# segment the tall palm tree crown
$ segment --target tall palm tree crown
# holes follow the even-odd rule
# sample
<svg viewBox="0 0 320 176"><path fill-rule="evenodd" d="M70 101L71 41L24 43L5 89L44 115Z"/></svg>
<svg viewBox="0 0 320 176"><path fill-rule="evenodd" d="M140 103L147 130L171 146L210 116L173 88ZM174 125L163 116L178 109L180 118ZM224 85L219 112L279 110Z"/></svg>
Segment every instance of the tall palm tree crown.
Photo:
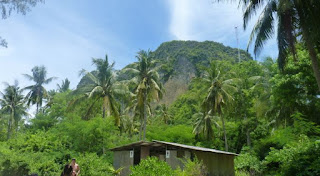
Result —
<svg viewBox="0 0 320 176"><path fill-rule="evenodd" d="M218 68L217 63L215 62L211 62L209 68L206 69L206 73L204 76L203 81L209 86L207 94L202 104L205 111L205 112L209 112L211 110L215 113L221 114L222 112L222 107L227 103L225 102L233 100L232 96L229 94L237 89L231 84L234 81L231 79L225 79Z"/></svg>
<svg viewBox="0 0 320 176"><path fill-rule="evenodd" d="M8 125L7 138L9 139L14 125L17 130L19 121L21 121L22 117L28 114L26 111L27 110L24 99L23 90L18 86L18 82L16 81L14 85L10 85L7 83L5 83L6 87L4 90L4 92L0 92L1 97L0 99L1 113L9 115L8 116Z"/></svg>
<svg viewBox="0 0 320 176"><path fill-rule="evenodd" d="M293 55L294 59L297 59L296 54L295 43L298 41L303 42L309 53L310 58L312 62L312 68L320 91L320 79L319 60L316 49L320 50L320 34L319 30L320 26L320 19L319 17L320 5L319 1L309 0L239 0L239 3L243 5L244 11L243 17L244 23L244 29L246 29L248 22L257 12L262 7L262 11L251 33L248 45L248 49L251 44L254 40L254 54L258 56L265 42L276 34L277 34L278 48L279 52L278 57L278 64L281 69L283 69L286 63L288 53L288 49ZM276 21L278 25L274 25Z"/></svg>
<svg viewBox="0 0 320 176"><path fill-rule="evenodd" d="M162 104L158 106L157 106L155 110L155 112L161 119L165 124L168 124L172 117L170 113L169 115L168 108L166 105L167 104Z"/></svg>
<svg viewBox="0 0 320 176"><path fill-rule="evenodd" d="M28 86L23 89L28 90L29 90L29 92L26 96L26 98L29 100L27 101L28 107L31 103L32 105L36 104L37 108L37 113L39 112L39 108L41 108L43 103L43 99L47 98L48 97L48 93L44 86L46 84L48 84L57 78L53 77L47 78L47 71L45 67L43 66L36 66L30 71L32 71L32 75L27 74L23 74L26 78L36 83L33 85Z"/></svg>
<svg viewBox="0 0 320 176"><path fill-rule="evenodd" d="M218 114L221 118L223 127L225 143L225 148L228 152L227 138L224 121L223 114L223 107L227 105L227 103L233 100L231 93L235 92L236 91L236 87L232 85L233 80L231 79L225 79L218 68L218 63L216 62L211 62L209 68L206 69L206 73L204 76L203 81L209 86L207 94L202 104L203 109L205 113L204 112L204 116L208 115L212 115L208 113L212 111L212 114Z"/></svg>
<svg viewBox="0 0 320 176"><path fill-rule="evenodd" d="M118 84L115 81L115 76L113 68L115 63L109 64L108 58L107 54L105 59L92 59L92 64L96 66L96 70L92 72L89 72L84 69L80 71L80 74L87 78L88 78L88 82L80 86L77 91L84 94L83 98L88 98L94 100L88 111L89 111L92 106L99 100L103 101L102 106L102 113L103 119L107 114L107 116L114 115L116 121L115 122L118 127L120 125L120 121L118 108L118 104L113 94L120 92Z"/></svg>
<svg viewBox="0 0 320 176"><path fill-rule="evenodd" d="M62 81L61 85L59 84L57 84L58 90L60 92L64 92L68 90L69 90L70 85L70 81L66 78L66 79Z"/></svg>
<svg viewBox="0 0 320 176"><path fill-rule="evenodd" d="M145 140L146 131L147 115L148 107L150 107L148 104L154 100L158 100L162 98L163 90L162 85L160 82L159 75L157 71L158 67L156 65L156 61L152 59L151 51L147 51L141 50L138 54L137 58L138 62L133 64L131 68L127 68L123 71L129 72L135 77L131 81L135 83L136 86L135 91L135 100L136 104L135 107L136 111L140 116L141 125L140 130L140 138L141 140L142 131L143 129L143 140Z"/></svg>
<svg viewBox="0 0 320 176"><path fill-rule="evenodd" d="M208 141L213 139L214 137L213 129L212 128L212 124L213 124L217 127L219 127L219 125L217 122L218 117L217 116L213 116L211 111L207 112L208 113L199 112L193 115L193 118L196 120L194 126L193 132L196 136L196 138L200 138L200 136L202 136Z"/></svg>

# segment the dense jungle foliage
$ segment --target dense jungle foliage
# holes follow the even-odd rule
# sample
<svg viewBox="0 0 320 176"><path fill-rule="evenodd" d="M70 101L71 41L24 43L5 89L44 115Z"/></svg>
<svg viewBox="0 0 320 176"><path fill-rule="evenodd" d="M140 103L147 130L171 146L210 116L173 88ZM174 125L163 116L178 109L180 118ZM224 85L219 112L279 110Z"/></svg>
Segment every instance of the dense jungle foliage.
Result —
<svg viewBox="0 0 320 176"><path fill-rule="evenodd" d="M120 172L112 167L113 156L110 148L141 140L159 140L224 150L240 154L235 160L236 175L320 175L320 95L312 69L308 51L302 45L296 46L297 60L289 55L283 71L279 70L276 60L265 58L260 62L253 60L248 53L241 51L242 62L238 62L236 50L214 42L173 41L162 44L155 52L140 51L137 56L137 62L130 64L122 70L115 70L107 57L92 60L95 70L81 70L82 79L74 91L69 88L70 81L66 79L54 90L46 90L46 85L54 79L54 73L47 73L45 66L37 66L32 69L31 75L25 74L31 85L27 87L20 87L17 81L13 84L8 83L0 96L0 175L12 176L36 173L40 175L60 175L64 165L75 157L81 168L81 175L116 175ZM166 175L187 175L191 173L202 174L201 162L187 162L185 170L172 170L168 165L150 157L132 169L133 175L143 175L147 172L160 172ZM179 66L181 59L195 69L186 89L171 103L162 103L167 94L174 94L171 89L164 89L170 80L177 76L187 74ZM27 113L31 106L37 107L35 116L31 118Z"/></svg>

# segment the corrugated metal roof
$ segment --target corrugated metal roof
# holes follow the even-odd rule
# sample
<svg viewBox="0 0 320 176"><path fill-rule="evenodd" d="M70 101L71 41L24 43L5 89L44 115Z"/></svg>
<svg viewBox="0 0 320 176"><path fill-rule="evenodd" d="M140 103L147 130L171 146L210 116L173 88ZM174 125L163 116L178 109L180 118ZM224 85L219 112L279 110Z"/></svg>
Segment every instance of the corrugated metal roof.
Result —
<svg viewBox="0 0 320 176"><path fill-rule="evenodd" d="M120 146L113 148L109 149L112 151L123 150L127 149L131 149L132 147L144 145L143 146L151 145L154 143L152 142L143 141L140 141L133 143L121 146Z"/></svg>
<svg viewBox="0 0 320 176"><path fill-rule="evenodd" d="M205 152L209 152L222 154L233 155L237 155L237 154L229 152L223 151L218 150L214 149L200 147L187 145L175 143L162 141L154 140L152 142L142 141L140 141L126 145L117 147L110 149L112 151L126 150L130 150L134 147L139 146L152 146L156 144L169 145L173 146L187 149L200 151Z"/></svg>
<svg viewBox="0 0 320 176"><path fill-rule="evenodd" d="M169 142L161 141L153 140L153 142L160 143L173 146L189 149L194 150L206 152L209 152L218 153L232 155L237 155L237 154L229 152L217 150L215 149L206 148L194 146L192 146L181 144Z"/></svg>

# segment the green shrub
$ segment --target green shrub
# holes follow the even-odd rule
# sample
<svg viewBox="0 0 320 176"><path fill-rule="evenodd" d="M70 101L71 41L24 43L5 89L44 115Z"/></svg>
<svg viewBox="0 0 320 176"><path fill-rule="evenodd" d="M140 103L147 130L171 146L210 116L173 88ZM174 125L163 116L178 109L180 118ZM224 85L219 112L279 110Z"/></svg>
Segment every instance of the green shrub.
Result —
<svg viewBox="0 0 320 176"><path fill-rule="evenodd" d="M278 173L282 175L320 175L320 166L319 168L320 161L320 141L312 141L306 136L302 135L298 141L292 142L286 145L285 145L283 149L278 149L272 148L269 154L262 163L265 166L264 173L269 174L274 174Z"/></svg>
<svg viewBox="0 0 320 176"><path fill-rule="evenodd" d="M131 172L132 170L131 176L173 176L173 172L174 173L170 166L165 162L164 161L160 161L158 158L154 157L149 157L149 158L142 160L139 165L132 167L131 168Z"/></svg>
<svg viewBox="0 0 320 176"><path fill-rule="evenodd" d="M269 136L260 140L254 142L254 150L260 160L262 160L268 155L271 150L271 148L280 149L281 149L285 146L284 145L292 141L296 140L297 137L296 136L292 127L288 127L284 129L279 129L275 131Z"/></svg>
<svg viewBox="0 0 320 176"><path fill-rule="evenodd" d="M77 156L76 155L77 162L79 165L81 170L80 171L81 175L88 176L96 176L107 175L111 175L111 173L110 169L112 166L107 162L107 158L97 156L97 154L93 153L84 153L86 154L81 154Z"/></svg>
<svg viewBox="0 0 320 176"><path fill-rule="evenodd" d="M253 175L257 175L261 173L261 163L258 158L253 154L247 151L247 148L244 148L241 153L240 155L235 158L235 168L236 172L240 175L244 175L248 174Z"/></svg>
<svg viewBox="0 0 320 176"><path fill-rule="evenodd" d="M193 161L192 162L189 158L188 160L184 162L184 167L182 171L180 168L179 168L175 170L175 176L206 176L208 174L207 170L201 161L199 161L196 159Z"/></svg>

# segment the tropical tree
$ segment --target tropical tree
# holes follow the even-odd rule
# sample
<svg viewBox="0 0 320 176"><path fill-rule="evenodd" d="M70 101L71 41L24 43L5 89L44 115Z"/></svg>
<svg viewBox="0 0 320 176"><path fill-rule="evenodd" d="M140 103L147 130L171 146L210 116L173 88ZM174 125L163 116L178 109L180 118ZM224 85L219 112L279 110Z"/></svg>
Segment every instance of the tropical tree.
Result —
<svg viewBox="0 0 320 176"><path fill-rule="evenodd" d="M259 86L262 86L259 81L262 79L261 76L257 76L247 77L243 76L245 77L237 78L237 82L236 87L237 85L238 90L237 92L240 100L238 100L238 106L234 108L238 108L235 115L242 117L245 123L244 127L246 132L247 146L251 146L250 129L248 122L250 115L252 118L253 114L250 109L253 105L253 99L255 98L254 93L255 89L258 89Z"/></svg>
<svg viewBox="0 0 320 176"><path fill-rule="evenodd" d="M141 125L140 130L140 141L142 137L142 130L143 132L143 140L145 140L146 132L147 114L148 109L150 113L149 103L155 100L159 100L162 96L163 92L162 84L160 82L159 75L157 71L158 67L156 67L156 61L152 59L151 51L147 51L141 50L138 54L137 58L139 62L132 64L130 68L126 68L124 71L132 74L134 78L130 81L135 83L135 105L136 113L139 113Z"/></svg>
<svg viewBox="0 0 320 176"><path fill-rule="evenodd" d="M277 34L278 46L279 53L278 56L278 63L280 68L283 69L287 60L288 50L290 50L296 60L296 54L295 43L298 41L303 42L309 53L312 63L312 67L318 86L319 91L320 89L320 79L319 60L316 49L320 50L320 31L319 33L320 18L318 17L320 8L320 4L318 1L284 0L239 0L245 10L243 15L244 27L246 30L248 22L262 6L263 9L251 33L248 44L248 48L254 40L254 53L258 55L263 47L264 43L275 35L275 30ZM277 21L277 25L273 24Z"/></svg>
<svg viewBox="0 0 320 176"><path fill-rule="evenodd" d="M219 124L217 122L218 117L212 115L212 111L210 109L210 111L206 113L200 112L193 115L193 118L196 119L193 132L198 138L202 135L207 141L212 140L214 137L214 135L212 127L212 123L214 123L215 126L219 128Z"/></svg>
<svg viewBox="0 0 320 176"><path fill-rule="evenodd" d="M27 101L28 99L27 104L28 106L36 104L36 112L38 113L40 108L41 108L43 103L43 99L48 98L48 93L44 86L46 84L48 84L53 81L57 77L53 77L47 78L47 72L46 67L42 66L36 66L30 71L32 71L32 75L27 74L23 74L26 78L30 80L36 82L34 83L36 84L25 87L24 90L29 90L29 93L26 95Z"/></svg>
<svg viewBox="0 0 320 176"><path fill-rule="evenodd" d="M262 67L257 62L251 61L243 62L234 66L232 71L237 73L237 77L236 75L233 79L234 84L238 88L233 97L235 101L233 109L230 113L234 115L233 116L237 117L241 117L241 118L245 124L243 127L246 131L247 145L251 146L250 130L249 121L250 117L253 117L254 115L252 108L254 106L254 102L262 101L263 96L259 96L268 88L267 80L263 80L264 78L259 75L263 75ZM265 77L269 76L265 74Z"/></svg>
<svg viewBox="0 0 320 176"><path fill-rule="evenodd" d="M161 118L161 119L165 124L169 124L167 123L171 120L172 116L169 114L168 109L168 107L164 104L162 104L158 106L155 111L156 115Z"/></svg>
<svg viewBox="0 0 320 176"><path fill-rule="evenodd" d="M92 63L97 68L93 72L89 72L83 69L80 71L80 75L84 75L83 79L86 79L84 83L78 86L76 93L81 93L82 95L77 100L77 101L89 98L91 100L92 100L87 112L89 112L91 109L97 102L102 101L102 117L113 115L115 118L115 123L118 127L120 124L119 111L118 104L115 98L115 93L121 92L121 89L119 88L119 84L116 83L114 69L113 71L114 63L110 64L109 63L107 54L105 59L98 58L98 59L93 58Z"/></svg>
<svg viewBox="0 0 320 176"><path fill-rule="evenodd" d="M233 81L232 79L227 79L223 76L218 68L218 63L216 62L211 62L209 68L205 69L206 73L204 75L203 80L208 86L207 96L205 98L202 104L204 111L209 113L211 111L221 117L224 135L225 146L225 150L228 151L227 134L226 135L225 123L223 115L223 107L233 100L231 93L235 92L236 91L236 87L232 85Z"/></svg>
<svg viewBox="0 0 320 176"><path fill-rule="evenodd" d="M120 117L120 122L121 120L120 127L120 133L124 132L128 134L131 138L132 135L135 131L134 121L134 117L133 117L128 114L121 114Z"/></svg>
<svg viewBox="0 0 320 176"><path fill-rule="evenodd" d="M68 90L69 90L70 84L70 82L67 77L64 81L63 79L61 85L59 84L57 84L58 90L60 92L64 92Z"/></svg>
<svg viewBox="0 0 320 176"><path fill-rule="evenodd" d="M20 89L16 80L14 85L10 85L7 83L5 83L6 89L5 87L4 92L0 92L1 98L0 97L1 112L2 114L6 114L8 118L7 137L7 139L9 139L11 135L12 131L14 127L18 130L18 125L22 118L22 116L26 116L28 113L26 112L27 108L26 109L25 102L23 93L23 89Z"/></svg>
<svg viewBox="0 0 320 176"><path fill-rule="evenodd" d="M140 133L140 141L142 137L144 114L144 103L142 93L142 91L138 92L134 91L137 93L135 94L131 93L131 100L128 105L124 113L127 118L131 119L131 126L132 130L135 130L137 126L140 126L139 135ZM151 108L151 104L152 103L148 102L146 104L146 111L147 115L151 116L152 115ZM124 123L128 122L125 118L121 121L124 121ZM140 121L138 125L135 120L139 120ZM132 81L134 80L131 80L130 79L129 83ZM129 118L130 114L132 118ZM124 70L127 71L127 69ZM135 78L133 79L136 80Z"/></svg>

